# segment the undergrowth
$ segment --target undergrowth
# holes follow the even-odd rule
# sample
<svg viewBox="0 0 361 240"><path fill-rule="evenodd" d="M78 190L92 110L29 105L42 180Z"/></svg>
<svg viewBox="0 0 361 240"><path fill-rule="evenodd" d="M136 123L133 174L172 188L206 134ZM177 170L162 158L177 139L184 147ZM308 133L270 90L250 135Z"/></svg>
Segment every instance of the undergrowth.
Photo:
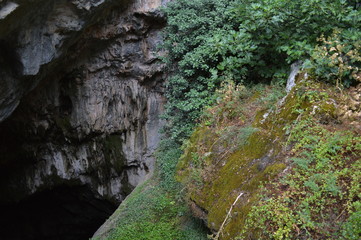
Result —
<svg viewBox="0 0 361 240"><path fill-rule="evenodd" d="M199 221L193 220L186 206L177 200L172 194L161 187L157 179L154 177L138 187L132 193L122 204L116 212L116 223L105 239L110 240L191 240L204 240L206 235L202 225Z"/></svg>
<svg viewBox="0 0 361 240"><path fill-rule="evenodd" d="M263 200L253 207L247 221L246 226L239 239L342 239L359 240L361 235L361 185L361 138L356 132L331 129L319 123L315 119L310 117L294 122L290 136L290 141L294 144L291 154L292 169L283 177L272 184L266 185L263 191Z"/></svg>
<svg viewBox="0 0 361 240"><path fill-rule="evenodd" d="M351 84L360 80L358 72L360 67L359 49L352 51L355 46L359 48L359 30L361 22L359 5L352 1L316 0L298 1L264 0L260 1L248 0L237 1L221 0L179 0L170 2L163 11L168 19L163 47L169 53L163 58L167 64L169 77L166 88L167 102L164 117L167 121L162 142L157 153L157 170L152 181L136 189L119 209L119 218L108 239L112 240L145 239L204 239L205 233L200 226L186 226L191 218L185 207L182 188L174 179L178 162L185 149L189 149L187 156L190 174L187 180L188 188L200 189L207 177L212 176L211 161L217 165L249 143L250 138L258 133L259 129L252 124L257 110L267 115L267 111L277 110L277 101L284 93L281 89L289 69L288 64L311 57L309 65L316 75L325 75L327 81L340 85L344 83ZM360 138L351 132L331 131L313 120L297 120L292 127L289 141L295 143L292 153L293 170L278 183L267 185L263 193L263 200L252 210L242 237L254 239L333 239L337 238L358 239L360 232L360 160ZM213 133L203 139L209 141L195 146L189 146L191 141L186 141L194 131L203 134L202 129ZM269 87L258 85L250 88L242 85L273 81L279 82ZM330 45L327 40L342 40L342 49L334 42ZM317 40L321 35L325 46L317 46ZM331 61L334 53L340 54L341 60ZM253 147L263 148L261 142L252 142ZM331 35L335 28L341 29L338 36ZM323 59L324 47L330 59ZM352 69L343 68L346 62ZM315 92L313 97L317 98L320 94ZM237 84L227 80L232 78ZM235 154L235 163L239 160ZM348 81L351 74L353 81Z"/></svg>
<svg viewBox="0 0 361 240"><path fill-rule="evenodd" d="M168 22L164 32L164 39L163 48L168 52L164 59L167 64L169 77L166 88L166 95L168 102L165 108L165 117L168 121L167 126L167 132L171 138L180 143L189 137L200 117L204 108L214 103L214 92L229 79L233 79L236 83L250 84L254 83L276 81L284 84L289 71L289 65L296 61L307 61L307 66L325 81L347 86L361 80L360 75L356 73L361 69L360 46L361 8L358 2L346 0L306 0L300 1L284 0L178 0L171 1L163 11L167 18Z"/></svg>
<svg viewBox="0 0 361 240"><path fill-rule="evenodd" d="M198 126L189 140L184 142L182 149L183 154L180 158L177 168L189 171L187 179L182 179L180 171L178 173L178 178L188 190L189 193L202 186L204 181L213 176L217 164L227 161L229 156L249 143L249 138L260 130L252 125L257 111L269 111L277 106L276 102L282 98L285 93L284 88L278 84L268 85L260 84L246 87L240 84L236 84L232 81L227 81L216 92L217 102L205 110L201 118L201 122Z"/></svg>

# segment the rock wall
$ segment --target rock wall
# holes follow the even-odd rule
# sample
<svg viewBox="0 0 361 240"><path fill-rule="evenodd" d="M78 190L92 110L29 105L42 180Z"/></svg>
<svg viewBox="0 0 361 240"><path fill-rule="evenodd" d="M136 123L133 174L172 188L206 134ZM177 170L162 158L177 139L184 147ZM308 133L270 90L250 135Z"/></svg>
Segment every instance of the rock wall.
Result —
<svg viewBox="0 0 361 240"><path fill-rule="evenodd" d="M103 198L119 203L154 167L153 153L159 141L159 131L163 121L159 118L163 105L163 66L158 58L157 46L161 40L160 31L166 22L157 9L163 1L141 1L84 0L20 1L0 1L0 122L0 202L18 201L38 191L61 185L88 185L99 198Z"/></svg>

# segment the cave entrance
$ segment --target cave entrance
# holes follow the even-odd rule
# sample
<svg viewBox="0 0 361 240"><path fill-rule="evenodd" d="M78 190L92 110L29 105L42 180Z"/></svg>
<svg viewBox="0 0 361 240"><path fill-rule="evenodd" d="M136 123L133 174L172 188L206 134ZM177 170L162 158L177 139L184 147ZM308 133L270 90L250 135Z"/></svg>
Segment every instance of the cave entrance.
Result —
<svg viewBox="0 0 361 240"><path fill-rule="evenodd" d="M75 187L63 186L37 193L21 202L4 205L0 205L0 235L2 240L88 240L104 222L115 210L117 206L109 201L94 197L94 193L86 186L77 186Z"/></svg>

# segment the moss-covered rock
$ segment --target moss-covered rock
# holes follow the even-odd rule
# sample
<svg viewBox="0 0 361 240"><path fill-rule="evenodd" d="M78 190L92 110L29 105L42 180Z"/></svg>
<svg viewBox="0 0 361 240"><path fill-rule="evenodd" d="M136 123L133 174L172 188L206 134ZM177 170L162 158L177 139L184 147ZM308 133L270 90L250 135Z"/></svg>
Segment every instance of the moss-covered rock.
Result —
<svg viewBox="0 0 361 240"><path fill-rule="evenodd" d="M178 174L177 179L186 186L190 203L203 210L203 214L197 215L204 215L208 227L215 233L220 231L219 239L235 239L242 230L251 207L255 205L260 199L260 186L264 185L273 180L290 165L289 158L289 133L293 123L312 116L324 122L337 122L336 105L335 98L337 94L329 86L307 78L307 74L300 74L297 79L298 83L288 95L269 109L269 105L259 100L261 95L265 99L272 99L267 95L275 93L267 87L262 92L256 91L257 97L252 96L242 100L242 103L233 104L235 108L241 108L240 114L247 117L246 121L234 121L235 116L231 116L233 120L222 119L221 123L211 125L209 119L203 122L195 131L186 145L178 166ZM237 138L233 135L240 136L247 129L254 129L249 134L243 135L243 144L236 144ZM233 203L234 205L230 217L226 217ZM234 134L230 134L223 130L232 128ZM222 103L218 103L218 108L222 107ZM241 196L238 201L234 203L239 195ZM228 137L232 141L227 141Z"/></svg>

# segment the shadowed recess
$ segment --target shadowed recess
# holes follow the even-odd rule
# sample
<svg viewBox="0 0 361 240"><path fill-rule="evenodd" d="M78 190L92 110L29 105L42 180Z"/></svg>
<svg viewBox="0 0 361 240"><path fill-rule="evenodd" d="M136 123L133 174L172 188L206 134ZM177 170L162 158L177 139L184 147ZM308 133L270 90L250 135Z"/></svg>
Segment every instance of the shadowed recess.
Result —
<svg viewBox="0 0 361 240"><path fill-rule="evenodd" d="M29 198L18 203L13 203L9 205L1 205L0 209L1 214L0 221L1 226L0 231L1 240L37 240L41 239L54 240L82 240L89 239L97 229L115 210L116 206L108 201L97 199L87 186L83 186L69 187L69 185L48 190L35 194Z"/></svg>

